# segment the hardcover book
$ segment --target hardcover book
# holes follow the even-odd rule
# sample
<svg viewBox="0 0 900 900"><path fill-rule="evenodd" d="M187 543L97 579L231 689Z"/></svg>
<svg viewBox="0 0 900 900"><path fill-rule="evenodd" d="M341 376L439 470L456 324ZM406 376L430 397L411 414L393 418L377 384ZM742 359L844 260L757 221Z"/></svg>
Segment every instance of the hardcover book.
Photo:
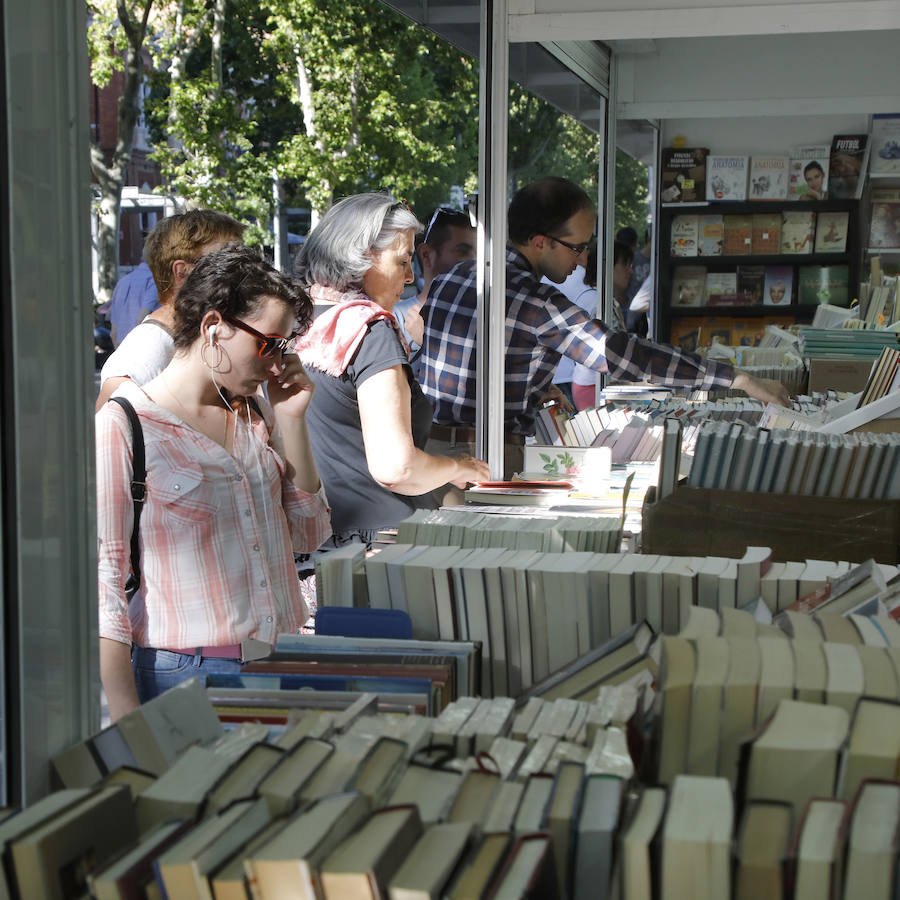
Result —
<svg viewBox="0 0 900 900"><path fill-rule="evenodd" d="M900 174L900 112L891 114L874 114L872 120L870 170L870 174Z"/></svg>
<svg viewBox="0 0 900 900"><path fill-rule="evenodd" d="M706 199L710 201L745 201L747 196L748 156L709 155L707 159Z"/></svg>
<svg viewBox="0 0 900 900"><path fill-rule="evenodd" d="M737 290L744 295L746 305L761 305L763 301L765 277L765 267L758 265L738 265L737 270Z"/></svg>
<svg viewBox="0 0 900 900"><path fill-rule="evenodd" d="M872 204L869 241L869 247L879 249L891 249L900 247L900 190L878 190L872 192Z"/></svg>
<svg viewBox="0 0 900 900"><path fill-rule="evenodd" d="M698 255L699 228L699 217L695 215L680 215L674 217L671 224L670 243L670 255L674 257L694 257Z"/></svg>
<svg viewBox="0 0 900 900"><path fill-rule="evenodd" d="M826 145L794 147L790 156L789 171L788 198L792 200L820 200L827 199L828 177L830 154L830 147Z"/></svg>
<svg viewBox="0 0 900 900"><path fill-rule="evenodd" d="M722 256L724 245L724 224L722 215L705 215L699 217L699 235L697 255L702 256Z"/></svg>
<svg viewBox="0 0 900 900"><path fill-rule="evenodd" d="M793 266L766 266L765 271L763 298L764 305L775 305L786 306L790 304L792 300Z"/></svg>
<svg viewBox="0 0 900 900"><path fill-rule="evenodd" d="M751 160L749 183L749 199L754 200L784 199L787 195L788 181L788 156L754 156Z"/></svg>
<svg viewBox="0 0 900 900"><path fill-rule="evenodd" d="M706 200L706 163L709 152L707 148L662 148L662 166L660 182L660 195L662 203L675 203L700 202Z"/></svg>
<svg viewBox="0 0 900 900"><path fill-rule="evenodd" d="M801 211L787 210L782 213L781 252L788 254L809 254L813 251L816 219L816 213L811 211Z"/></svg>
<svg viewBox="0 0 900 900"><path fill-rule="evenodd" d="M672 284L671 307L691 307L704 306L706 302L706 268L702 266L679 266L674 271Z"/></svg>
<svg viewBox="0 0 900 900"><path fill-rule="evenodd" d="M754 213L752 217L752 229L751 248L753 254L779 254L781 244L781 213Z"/></svg>
<svg viewBox="0 0 900 900"><path fill-rule="evenodd" d="M863 134L855 135L834 135L832 142L830 156L829 194L831 198L844 199L858 199L862 188L869 149L868 135Z"/></svg>
<svg viewBox="0 0 900 900"><path fill-rule="evenodd" d="M799 267L798 286L798 304L827 304L844 307L849 306L849 268L846 264L832 266L803 266Z"/></svg>
<svg viewBox="0 0 900 900"><path fill-rule="evenodd" d="M849 223L849 212L820 212L817 217L816 228L815 253L843 253L846 249L847 238Z"/></svg>
<svg viewBox="0 0 900 900"><path fill-rule="evenodd" d="M749 255L752 248L752 217L748 215L723 215L725 233L724 240L724 255Z"/></svg>

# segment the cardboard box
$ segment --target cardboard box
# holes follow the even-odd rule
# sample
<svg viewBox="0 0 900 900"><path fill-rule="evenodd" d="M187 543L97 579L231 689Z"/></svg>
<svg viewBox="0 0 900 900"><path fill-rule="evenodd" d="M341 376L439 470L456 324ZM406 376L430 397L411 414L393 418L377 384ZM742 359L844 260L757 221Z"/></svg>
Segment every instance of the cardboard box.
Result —
<svg viewBox="0 0 900 900"><path fill-rule="evenodd" d="M900 501L867 500L703 489L679 485L674 492L659 502L655 502L655 490L648 491L642 513L641 551L648 554L742 557L748 546L771 546L774 561L802 561L806 559L847 560L860 563L871 557L880 562L896 564L900 561Z"/></svg>
<svg viewBox="0 0 900 900"><path fill-rule="evenodd" d="M859 392L863 390L875 360L845 359L819 359L811 358L806 361L809 368L809 378L808 389L810 393L830 390L845 391L851 393Z"/></svg>

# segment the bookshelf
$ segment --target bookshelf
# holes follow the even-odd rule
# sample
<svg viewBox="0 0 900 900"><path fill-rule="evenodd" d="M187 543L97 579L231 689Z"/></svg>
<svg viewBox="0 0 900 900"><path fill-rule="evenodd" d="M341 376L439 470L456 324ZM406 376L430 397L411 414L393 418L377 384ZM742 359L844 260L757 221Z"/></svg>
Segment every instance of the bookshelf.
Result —
<svg viewBox="0 0 900 900"><path fill-rule="evenodd" d="M658 219L659 223L657 301L657 334L661 340L679 343L679 336L700 326L715 328L714 320L721 319L724 327L739 331L731 323L742 325L752 334L770 321L778 324L809 323L818 304L798 302L799 268L806 266L827 266L846 265L848 269L848 289L852 300L859 280L860 242L859 201L842 199L821 201L814 204L786 200L660 204ZM846 246L842 253L760 253L699 256L671 256L672 226L676 217L685 215L716 216L767 214L779 215L786 211L829 212L848 212L849 216ZM677 269L684 266L703 266L709 274L735 272L738 266L783 266L792 268L792 293L789 301L778 305L724 305L672 306L672 295Z"/></svg>

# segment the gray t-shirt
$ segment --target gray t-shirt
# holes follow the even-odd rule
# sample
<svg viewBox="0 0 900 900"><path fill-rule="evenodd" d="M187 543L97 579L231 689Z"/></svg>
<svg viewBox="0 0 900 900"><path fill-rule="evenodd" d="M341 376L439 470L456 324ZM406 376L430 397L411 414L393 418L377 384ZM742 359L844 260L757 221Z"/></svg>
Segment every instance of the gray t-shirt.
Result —
<svg viewBox="0 0 900 900"><path fill-rule="evenodd" d="M411 421L414 445L422 450L428 438L434 409L412 375L407 357L396 330L387 320L379 319L372 324L345 372L340 376L329 375L311 366L306 370L317 387L307 415L307 419L314 457L332 510L332 526L335 533L359 529L370 530L395 526L418 508L435 508L435 503L430 493L419 496L409 496L393 493L377 483L370 475L366 459L357 398L357 387L369 377L397 365L402 365L411 391Z"/></svg>

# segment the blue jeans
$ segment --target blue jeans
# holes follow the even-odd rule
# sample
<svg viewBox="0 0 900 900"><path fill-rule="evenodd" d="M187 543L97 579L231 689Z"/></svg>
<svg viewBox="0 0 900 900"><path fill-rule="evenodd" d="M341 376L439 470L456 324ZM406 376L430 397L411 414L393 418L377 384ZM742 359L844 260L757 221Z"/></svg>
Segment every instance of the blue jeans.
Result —
<svg viewBox="0 0 900 900"><path fill-rule="evenodd" d="M204 683L206 674L231 674L238 673L242 665L241 660L203 657L150 648L144 648L133 646L132 651L132 664L139 701L143 703L163 693L170 688L193 677L199 677Z"/></svg>

